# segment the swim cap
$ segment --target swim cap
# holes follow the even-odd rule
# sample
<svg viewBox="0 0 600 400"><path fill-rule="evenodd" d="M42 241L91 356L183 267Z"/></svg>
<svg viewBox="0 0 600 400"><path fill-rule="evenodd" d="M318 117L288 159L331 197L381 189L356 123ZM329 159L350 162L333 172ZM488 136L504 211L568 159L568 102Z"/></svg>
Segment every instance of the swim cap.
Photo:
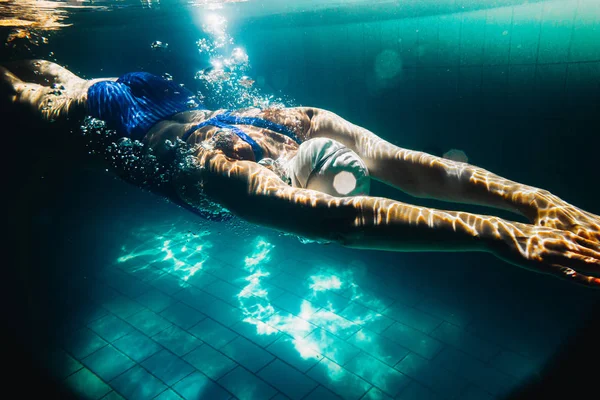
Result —
<svg viewBox="0 0 600 400"><path fill-rule="evenodd" d="M320 191L336 197L368 195L370 188L370 179L367 167L362 159L353 151L337 141L326 138L314 138L302 143L299 148L297 154L287 164L288 174L292 181L292 186Z"/></svg>

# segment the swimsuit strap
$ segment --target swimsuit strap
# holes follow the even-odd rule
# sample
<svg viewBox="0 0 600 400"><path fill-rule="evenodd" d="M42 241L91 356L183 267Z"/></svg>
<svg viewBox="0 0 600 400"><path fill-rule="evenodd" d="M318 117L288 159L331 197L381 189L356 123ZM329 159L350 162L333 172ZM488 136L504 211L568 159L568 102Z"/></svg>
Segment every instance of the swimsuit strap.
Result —
<svg viewBox="0 0 600 400"><path fill-rule="evenodd" d="M263 157L263 150L258 143L243 131L236 127L220 121L217 115L194 126L184 133L181 139L183 142L187 141L192 133L201 128L209 125L218 127L224 129L229 129L237 135L251 146L255 156L256 161L260 161Z"/></svg>
<svg viewBox="0 0 600 400"><path fill-rule="evenodd" d="M248 125L273 131L287 136L293 140L298 144L301 144L301 142L293 131L284 125L278 124L271 121L256 117L248 117L232 116L230 110L215 117L220 121L228 124L237 125Z"/></svg>
<svg viewBox="0 0 600 400"><path fill-rule="evenodd" d="M240 129L232 125L247 125L270 130L284 135L289 137L300 145L301 142L292 130L283 125L274 123L264 119L253 117L239 117L231 115L231 109L225 112L217 115L194 126L184 133L181 139L183 142L187 141L190 135L197 130L208 125L231 130L243 140L252 146L256 161L260 161L263 157L263 150L252 138Z"/></svg>
<svg viewBox="0 0 600 400"><path fill-rule="evenodd" d="M232 131L251 146L255 156L255 159L257 162L263 159L263 150L258 143L243 131L239 128L219 121L211 121L211 125L224 129L229 129Z"/></svg>

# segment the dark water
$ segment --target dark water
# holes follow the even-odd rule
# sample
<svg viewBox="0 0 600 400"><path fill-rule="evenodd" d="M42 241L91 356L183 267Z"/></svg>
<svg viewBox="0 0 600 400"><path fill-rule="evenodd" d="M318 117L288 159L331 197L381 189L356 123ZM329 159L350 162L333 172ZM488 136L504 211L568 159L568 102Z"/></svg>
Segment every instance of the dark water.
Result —
<svg viewBox="0 0 600 400"><path fill-rule="evenodd" d="M350 398L378 398L380 392L400 398L502 398L555 364L549 363L583 328L595 309L599 293L516 268L485 254L441 253L387 253L299 243L298 239L236 221L225 224L209 223L94 167L59 125L41 126L3 108L2 119L7 161L8 234L5 319L15 356L9 359L24 394L34 389L26 383L47 377L88 399L120 394L133 399L176 393L187 398L270 398L278 394L298 398L324 398L335 393ZM441 155L452 148L465 151L470 162L517 181L544 188L593 213L600 214L597 158L600 124L600 9L593 0L545 2L506 1L483 5L476 2L381 3L330 8L309 3L247 2L212 11L163 1L159 8L126 1L109 10L70 10L65 21L73 25L54 32L35 31L38 44L16 39L2 49L0 61L40 57L58 62L85 78L112 76L139 70L168 75L194 91L204 89L194 74L210 66L210 56L198 52L197 40L208 37L201 22L210 12L227 18L227 37L234 41L214 53L227 55L238 45L247 53L257 96L279 100L288 106L309 105L329 109L400 146ZM258 280L269 294L258 303L292 313L316 329L309 334L298 320L266 319L283 334L298 339L295 344L272 345L256 323L230 317L228 311L256 317L256 308L239 297L257 271L248 261L267 248L270 259L259 259L269 276ZM195 350L179 354L160 333L177 328L197 339ZM124 339L145 336L157 346L144 363L140 349ZM415 203L413 198L376 184L372 194ZM491 210L420 200L420 205L487 213ZM312 317L300 308L305 300L314 303ZM223 101L235 102L238 91L225 91ZM206 246L191 258L184 247ZM151 49L156 40L170 44L166 50ZM0 38L6 41L13 29L1 29ZM188 269L202 261L202 271L193 274ZM231 336L226 345L209 336ZM169 353L183 365L159 358ZM173 277L163 283L150 273ZM296 382L296 386L277 386L280 381ZM575 366L574 376L589 376ZM579 398L577 388L570 387L572 398ZM251 363L239 354L252 353Z"/></svg>

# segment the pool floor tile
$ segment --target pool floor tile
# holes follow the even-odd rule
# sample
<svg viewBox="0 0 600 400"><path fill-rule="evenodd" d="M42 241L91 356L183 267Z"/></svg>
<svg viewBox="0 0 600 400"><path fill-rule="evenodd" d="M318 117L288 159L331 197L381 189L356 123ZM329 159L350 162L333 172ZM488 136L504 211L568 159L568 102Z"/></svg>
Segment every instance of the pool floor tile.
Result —
<svg viewBox="0 0 600 400"><path fill-rule="evenodd" d="M177 301L177 300L172 297L165 294L161 291L153 288L141 295L135 298L135 300L149 309L155 313L159 313Z"/></svg>
<svg viewBox="0 0 600 400"><path fill-rule="evenodd" d="M357 324L374 332L379 333L391 326L395 321L386 316L357 303L350 303L347 307L338 313L342 317L350 321L356 322Z"/></svg>
<svg viewBox="0 0 600 400"><path fill-rule="evenodd" d="M147 266L140 268L132 270L128 270L127 272L136 278L154 287L151 282L162 276L166 274L166 272L148 265Z"/></svg>
<svg viewBox="0 0 600 400"><path fill-rule="evenodd" d="M140 304L122 295L118 294L102 303L103 308L104 307L114 314L123 319L126 320L132 315L144 310L144 307Z"/></svg>
<svg viewBox="0 0 600 400"><path fill-rule="evenodd" d="M176 294L174 297L179 300L191 307L201 312L204 312L204 309L213 302L217 300L215 297L207 293L202 290L195 287L187 287Z"/></svg>
<svg viewBox="0 0 600 400"><path fill-rule="evenodd" d="M184 329L188 329L193 326L206 317L206 316L195 309L181 302L178 302L171 305L160 313L159 315L174 324Z"/></svg>
<svg viewBox="0 0 600 400"><path fill-rule="evenodd" d="M301 339L294 339L286 335L283 335L269 346L265 349L271 353L300 371L305 373L324 357L307 345L309 344Z"/></svg>
<svg viewBox="0 0 600 400"><path fill-rule="evenodd" d="M348 339L347 342L353 345L388 365L393 367L408 354L410 353L410 351L395 343L389 339L367 329L362 329Z"/></svg>
<svg viewBox="0 0 600 400"><path fill-rule="evenodd" d="M167 388L160 380L149 373L139 365L122 374L110 382L111 386L128 400L143 400L150 399L167 389Z"/></svg>
<svg viewBox="0 0 600 400"><path fill-rule="evenodd" d="M499 354L501 350L499 347L491 343L487 342L455 325L453 325L447 322L445 322L430 334L431 336L447 344L449 344L487 363L493 357Z"/></svg>
<svg viewBox="0 0 600 400"><path fill-rule="evenodd" d="M125 400L123 397L113 390L103 397L102 398L101 400Z"/></svg>
<svg viewBox="0 0 600 400"><path fill-rule="evenodd" d="M181 280L167 273L160 274L155 278L148 281L148 284L163 292L164 294L172 296L181 291L185 285L183 283Z"/></svg>
<svg viewBox="0 0 600 400"><path fill-rule="evenodd" d="M255 373L274 359L274 356L243 337L238 337L230 342L220 350L226 355L247 369L254 373Z"/></svg>
<svg viewBox="0 0 600 400"><path fill-rule="evenodd" d="M363 400L391 400L392 398L379 389L375 387L373 387L360 399Z"/></svg>
<svg viewBox="0 0 600 400"><path fill-rule="evenodd" d="M323 309L321 309L310 316L309 321L315 325L320 327L341 338L342 339L346 339L361 329L361 326L350 321L330 311Z"/></svg>
<svg viewBox="0 0 600 400"><path fill-rule="evenodd" d="M467 354L453 348L446 348L434 361L443 368L453 372L490 393L497 396L506 394L507 390L513 387L517 379L498 370L478 360Z"/></svg>
<svg viewBox="0 0 600 400"><path fill-rule="evenodd" d="M385 364L373 357L365 353L361 353L344 366L347 369L384 392L390 396L394 397L409 384L410 380L409 378L393 368Z"/></svg>
<svg viewBox="0 0 600 400"><path fill-rule="evenodd" d="M159 315L149 310L144 310L131 316L127 320L128 322L143 333L150 337L161 331L162 331L173 325L168 321Z"/></svg>
<svg viewBox="0 0 600 400"><path fill-rule="evenodd" d="M274 306L276 312L264 321L274 328L290 336L297 338L303 338L307 336L316 329L319 327L306 319L300 318L288 312L275 307Z"/></svg>
<svg viewBox="0 0 600 400"><path fill-rule="evenodd" d="M301 399L318 386L318 383L308 377L280 360L276 360L268 365L259 372L258 376L292 399L297 400Z"/></svg>
<svg viewBox="0 0 600 400"><path fill-rule="evenodd" d="M344 365L357 355L358 355L361 350L323 329L319 328L304 339L309 347L317 352L341 365Z"/></svg>
<svg viewBox="0 0 600 400"><path fill-rule="evenodd" d="M113 342L113 346L135 361L140 362L152 355L161 350L161 346L145 335L138 331L134 331L129 334Z"/></svg>
<svg viewBox="0 0 600 400"><path fill-rule="evenodd" d="M453 324L464 328L469 323L471 318L467 315L461 313L461 308L434 298L428 297L419 303L415 308L433 315Z"/></svg>
<svg viewBox="0 0 600 400"><path fill-rule="evenodd" d="M405 325L429 334L442 324L443 320L437 317L428 314L415 308L406 306L399 303L396 303L382 313L385 315Z"/></svg>
<svg viewBox="0 0 600 400"><path fill-rule="evenodd" d="M321 361L308 371L307 375L320 383L335 393L346 399L355 400L359 399L371 388L370 384L359 377L353 374L338 364L324 357Z"/></svg>
<svg viewBox="0 0 600 400"><path fill-rule="evenodd" d="M240 288L231 284L220 279L217 279L216 281L207 286L202 289L212 295L224 301L225 302L234 306L237 306L239 302L238 298L238 294L240 294L241 290Z"/></svg>
<svg viewBox="0 0 600 400"><path fill-rule="evenodd" d="M394 299L380 293L375 294L375 293L369 290L365 290L363 289L354 294L350 297L352 301L358 304L380 313L381 313L389 307L394 303Z"/></svg>
<svg viewBox="0 0 600 400"><path fill-rule="evenodd" d="M58 379L63 379L67 377L82 368L83 366L80 362L76 360L68 354L62 349L56 349L49 354L48 355L46 361L49 368L54 376Z"/></svg>
<svg viewBox="0 0 600 400"><path fill-rule="evenodd" d="M111 345L107 345L82 360L82 363L102 379L107 382L111 380L128 369L134 366L135 364L132 360L120 352Z"/></svg>
<svg viewBox="0 0 600 400"><path fill-rule="evenodd" d="M71 390L83 399L100 399L111 391L111 388L98 377L86 368L83 368L68 377L65 381L65 385Z"/></svg>
<svg viewBox="0 0 600 400"><path fill-rule="evenodd" d="M255 343L261 347L265 348L271 344L283 334L278 330L269 325L264 322L254 319L249 318L238 322L230 327L231 330Z"/></svg>
<svg viewBox="0 0 600 400"><path fill-rule="evenodd" d="M112 342L131 332L134 328L132 326L121 319L113 315L107 315L87 325L88 327L105 340L109 342Z"/></svg>
<svg viewBox="0 0 600 400"><path fill-rule="evenodd" d="M300 297L292 293L288 292L284 292L284 293L271 301L271 304L296 316L300 316L301 312L305 315L309 315L319 310L321 307L315 304L310 301ZM310 310L307 314L306 310Z"/></svg>
<svg viewBox="0 0 600 400"><path fill-rule="evenodd" d="M216 277L202 270L201 270L190 276L188 275L186 279L187 284L197 288L201 289L217 280Z"/></svg>
<svg viewBox="0 0 600 400"><path fill-rule="evenodd" d="M305 300L306 299L315 305L315 307L324 309L335 313L344 309L349 305L351 300L336 293L331 291L317 291L305 296Z"/></svg>
<svg viewBox="0 0 600 400"><path fill-rule="evenodd" d="M489 362L490 364L499 370L518 379L523 379L536 372L541 367L533 361L508 350L503 350Z"/></svg>
<svg viewBox="0 0 600 400"><path fill-rule="evenodd" d="M456 397L468 386L468 382L463 378L457 374L440 367L437 362L430 361L418 355L411 353L404 358L395 368L404 374L440 395L447 397Z"/></svg>
<svg viewBox="0 0 600 400"><path fill-rule="evenodd" d="M237 366L236 363L221 353L206 344L205 343L182 358L201 372L213 380L217 380Z"/></svg>
<svg viewBox="0 0 600 400"><path fill-rule="evenodd" d="M234 394L239 400L256 400L269 399L274 396L277 392L274 388L253 374L241 367L237 367L226 375L219 379L218 382L230 392Z"/></svg>
<svg viewBox="0 0 600 400"><path fill-rule="evenodd" d="M189 329L188 332L217 349L219 349L234 339L238 336L235 332L210 318L206 318Z"/></svg>
<svg viewBox="0 0 600 400"><path fill-rule="evenodd" d="M177 394L177 393L170 389L167 389L154 398L154 400L182 400L182 397Z"/></svg>
<svg viewBox="0 0 600 400"><path fill-rule="evenodd" d="M241 288L247 285L247 281L245 279L250 273L241 269L226 265L220 264L219 266L212 269L210 271L211 274L220 279L239 288Z"/></svg>
<svg viewBox="0 0 600 400"><path fill-rule="evenodd" d="M158 333L152 337L152 339L178 356L183 356L201 345L203 342L195 336L187 332L176 326L171 327Z"/></svg>
<svg viewBox="0 0 600 400"><path fill-rule="evenodd" d="M80 360L86 357L92 353L107 345L107 342L101 338L91 330L87 328L82 328L64 339L64 348L71 353L76 359Z"/></svg>
<svg viewBox="0 0 600 400"><path fill-rule="evenodd" d="M200 311L222 324L229 327L239 321L243 320L244 316L243 312L239 309L219 299L215 299L215 301L207 305L202 309Z"/></svg>
<svg viewBox="0 0 600 400"><path fill-rule="evenodd" d="M199 372L194 372L177 383L172 387L174 391L186 400L228 400L231 398L231 394L223 388L215 383Z"/></svg>
<svg viewBox="0 0 600 400"><path fill-rule="evenodd" d="M321 385L318 386L311 392L305 397L301 400L339 400L343 398L335 394L328 389Z"/></svg>
<svg viewBox="0 0 600 400"><path fill-rule="evenodd" d="M436 339L434 339L420 331L397 322L396 322L382 333L383 336L393 341L397 344L428 359L431 359L443 349L444 345Z"/></svg>
<svg viewBox="0 0 600 400"><path fill-rule="evenodd" d="M482 389L471 384L459 397L460 400L493 400L494 398L493 396Z"/></svg>
<svg viewBox="0 0 600 400"><path fill-rule="evenodd" d="M170 386L182 379L194 371L194 368L189 364L177 356L167 350L161 350L160 352L156 353L142 362L141 365L151 373L165 383Z"/></svg>
<svg viewBox="0 0 600 400"><path fill-rule="evenodd" d="M423 385L413 380L397 397L396 399L401 400L443 400L449 397L442 397Z"/></svg>

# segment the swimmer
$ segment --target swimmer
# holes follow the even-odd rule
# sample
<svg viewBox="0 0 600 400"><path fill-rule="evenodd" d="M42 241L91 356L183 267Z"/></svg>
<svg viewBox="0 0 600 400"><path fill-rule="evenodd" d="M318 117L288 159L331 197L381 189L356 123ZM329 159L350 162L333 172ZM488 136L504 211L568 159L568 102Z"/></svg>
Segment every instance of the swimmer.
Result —
<svg viewBox="0 0 600 400"><path fill-rule="evenodd" d="M573 206L548 191L511 181L467 163L398 147L326 110L308 107L272 109L208 110L190 101L193 94L175 83L144 72L126 74L119 78L82 79L59 65L45 61L26 61L0 67L0 95L16 107L23 107L45 120L70 120L79 123L85 114L103 120L119 136L141 141L163 165L175 162L172 144L178 142L187 148L189 165L170 177L170 200L196 211L207 197L249 222L311 239L355 248L394 251L482 251L491 253L508 262L536 272L549 274L591 287L600 288L600 217ZM511 211L524 216L530 223L515 222L494 216L427 208L369 195L370 179L386 183L415 197L486 206Z"/></svg>

